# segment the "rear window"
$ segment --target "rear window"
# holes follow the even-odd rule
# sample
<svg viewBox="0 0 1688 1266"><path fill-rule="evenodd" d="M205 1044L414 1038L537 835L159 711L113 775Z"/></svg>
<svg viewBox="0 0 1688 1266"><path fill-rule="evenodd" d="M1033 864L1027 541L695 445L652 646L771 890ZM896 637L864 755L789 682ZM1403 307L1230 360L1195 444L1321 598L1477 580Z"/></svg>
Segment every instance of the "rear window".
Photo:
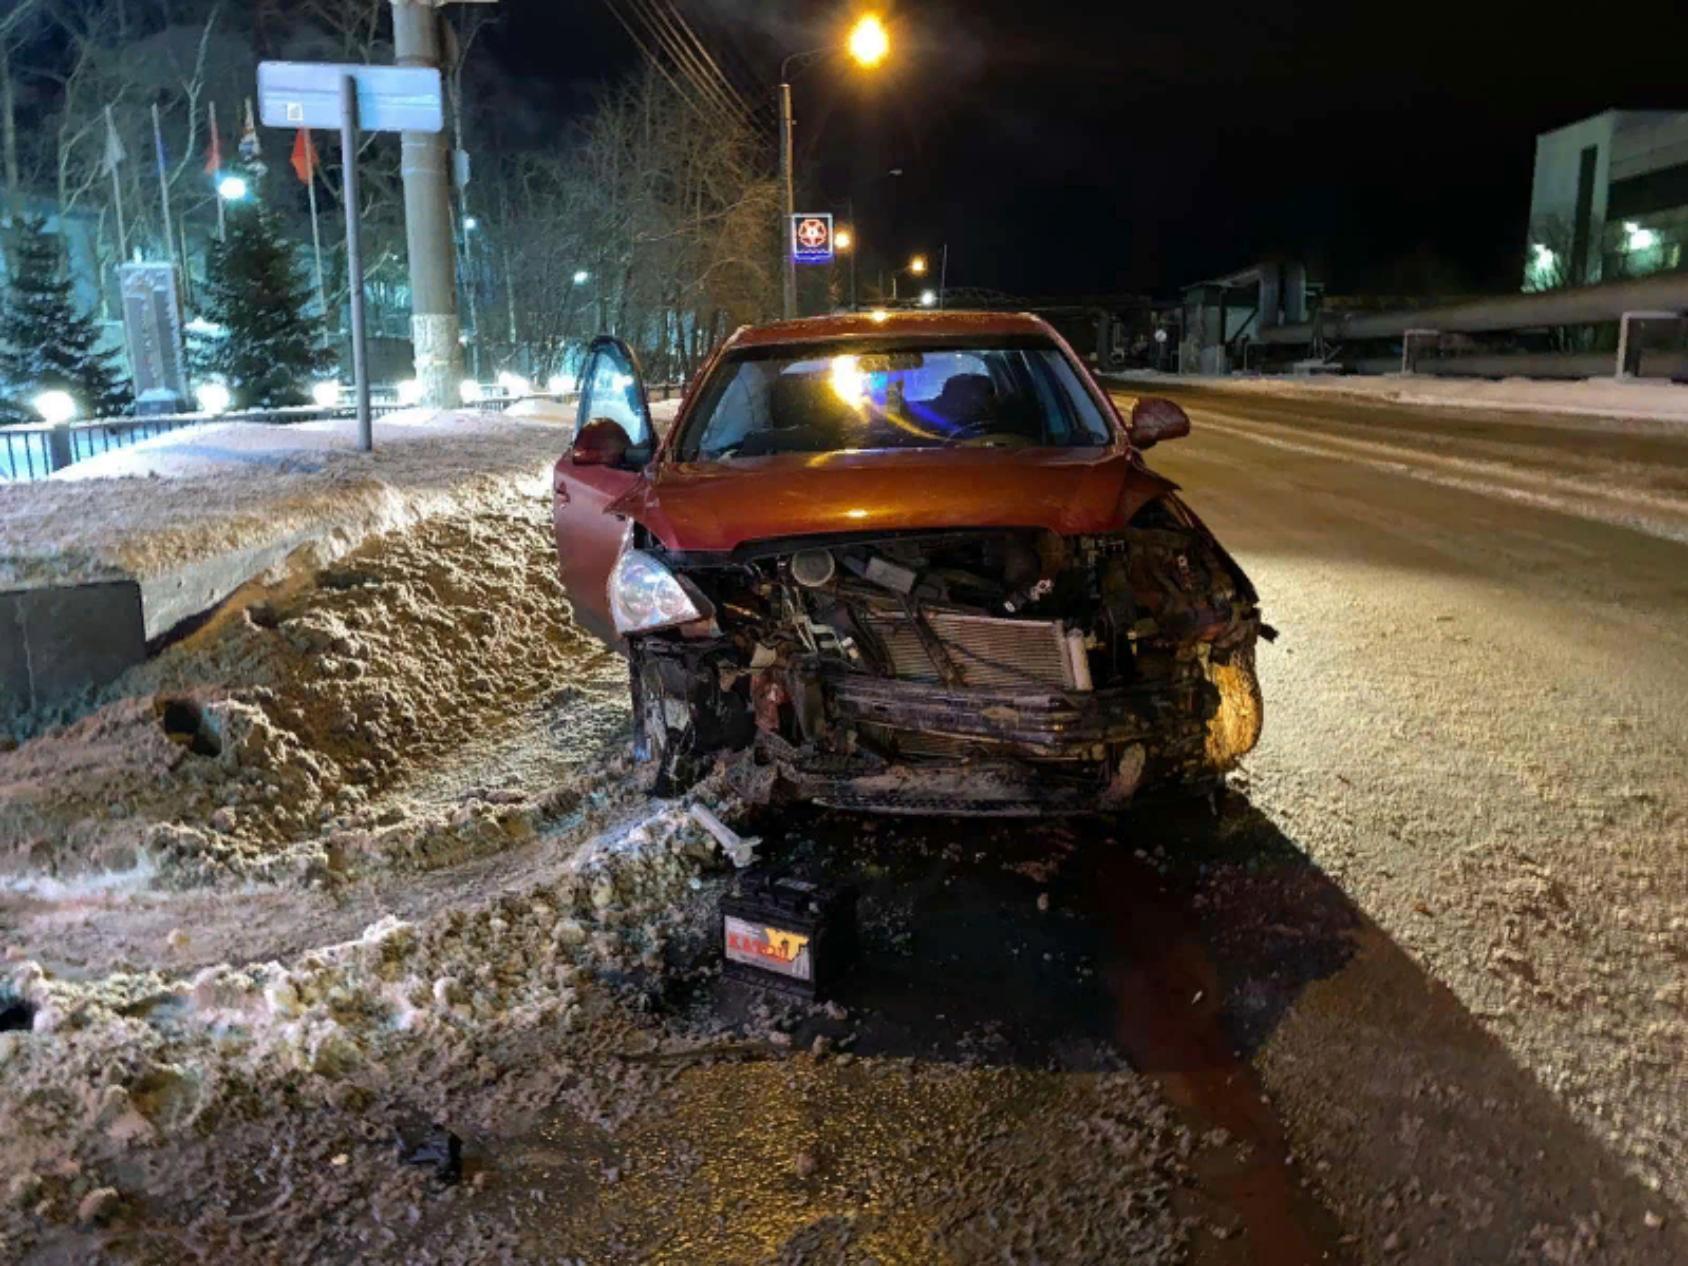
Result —
<svg viewBox="0 0 1688 1266"><path fill-rule="evenodd" d="M712 374L675 450L679 461L718 461L783 453L948 447L1093 447L1106 445L1112 436L1109 423L1064 355L1053 344L1041 340L981 345L885 344L819 349L808 347L751 349L725 362Z"/></svg>

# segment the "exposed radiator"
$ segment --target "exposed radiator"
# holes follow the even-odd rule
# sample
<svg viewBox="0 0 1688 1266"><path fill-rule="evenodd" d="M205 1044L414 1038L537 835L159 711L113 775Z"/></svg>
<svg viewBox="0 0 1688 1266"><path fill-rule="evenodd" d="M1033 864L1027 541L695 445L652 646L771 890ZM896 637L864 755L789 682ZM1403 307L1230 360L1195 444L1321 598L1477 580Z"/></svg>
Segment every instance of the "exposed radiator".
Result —
<svg viewBox="0 0 1688 1266"><path fill-rule="evenodd" d="M1084 690L1092 688L1082 633L1065 631L1058 622L1002 618L930 611L925 617L929 630L939 640L967 686L1005 691L1030 686ZM894 675L900 679L936 683L943 680L911 617L901 613L877 613L867 619L868 629L876 635L889 657Z"/></svg>

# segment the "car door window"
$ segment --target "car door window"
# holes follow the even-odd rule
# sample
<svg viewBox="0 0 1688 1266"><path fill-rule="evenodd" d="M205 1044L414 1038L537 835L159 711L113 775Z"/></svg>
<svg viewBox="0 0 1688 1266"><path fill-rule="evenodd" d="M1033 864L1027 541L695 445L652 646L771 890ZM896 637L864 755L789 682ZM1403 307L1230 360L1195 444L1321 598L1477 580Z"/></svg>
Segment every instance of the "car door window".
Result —
<svg viewBox="0 0 1688 1266"><path fill-rule="evenodd" d="M647 447L653 436L643 385L629 349L618 340L606 339L593 345L583 377L577 427L598 419L608 419L621 425L635 448Z"/></svg>

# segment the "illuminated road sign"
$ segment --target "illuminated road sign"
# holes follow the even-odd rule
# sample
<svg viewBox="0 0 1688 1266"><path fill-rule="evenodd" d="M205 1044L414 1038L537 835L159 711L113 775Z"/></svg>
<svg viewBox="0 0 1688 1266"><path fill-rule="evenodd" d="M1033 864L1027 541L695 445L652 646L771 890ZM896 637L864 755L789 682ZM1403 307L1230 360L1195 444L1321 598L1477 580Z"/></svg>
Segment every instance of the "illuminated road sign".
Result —
<svg viewBox="0 0 1688 1266"><path fill-rule="evenodd" d="M794 262L808 264L827 264L833 262L833 216L829 213L796 213L791 218L791 233L790 249Z"/></svg>

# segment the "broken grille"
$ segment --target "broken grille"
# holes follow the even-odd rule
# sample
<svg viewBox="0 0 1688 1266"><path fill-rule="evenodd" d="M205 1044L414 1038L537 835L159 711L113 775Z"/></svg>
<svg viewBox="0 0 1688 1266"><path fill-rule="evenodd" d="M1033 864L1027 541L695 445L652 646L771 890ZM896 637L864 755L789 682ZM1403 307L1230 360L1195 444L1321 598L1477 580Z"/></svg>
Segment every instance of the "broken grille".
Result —
<svg viewBox="0 0 1688 1266"><path fill-rule="evenodd" d="M1058 689L1090 690L1091 682L1081 633L1065 631L1058 622L1010 619L943 612L925 613L925 623L961 676L961 684L982 689L1012 689L1035 685ZM886 652L895 678L934 683L944 679L911 615L889 612L868 618L868 626Z"/></svg>

